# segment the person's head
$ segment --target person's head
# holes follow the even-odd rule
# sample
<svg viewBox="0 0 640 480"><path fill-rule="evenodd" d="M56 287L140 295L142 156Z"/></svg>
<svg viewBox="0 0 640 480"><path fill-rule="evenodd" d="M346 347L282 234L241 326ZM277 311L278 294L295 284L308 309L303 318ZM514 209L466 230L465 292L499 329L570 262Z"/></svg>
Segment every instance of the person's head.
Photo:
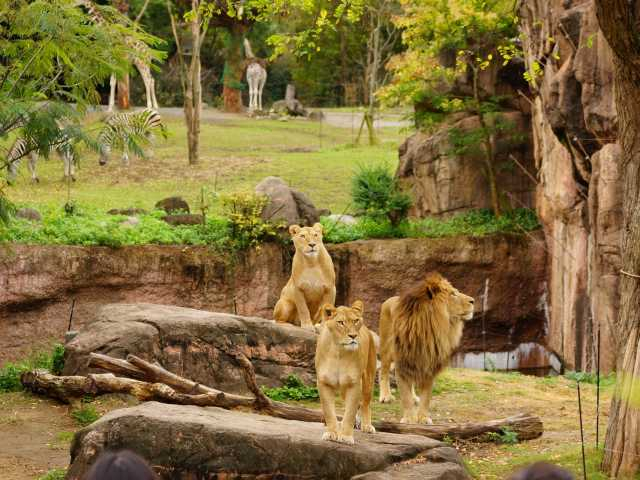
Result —
<svg viewBox="0 0 640 480"><path fill-rule="evenodd" d="M569 471L554 465L544 462L537 462L517 472L512 477L511 475L510 480L574 480L574 476Z"/></svg>
<svg viewBox="0 0 640 480"><path fill-rule="evenodd" d="M100 455L87 474L84 480L158 480L158 478L148 465L145 460L133 452L127 450L123 450L118 452L104 452Z"/></svg>

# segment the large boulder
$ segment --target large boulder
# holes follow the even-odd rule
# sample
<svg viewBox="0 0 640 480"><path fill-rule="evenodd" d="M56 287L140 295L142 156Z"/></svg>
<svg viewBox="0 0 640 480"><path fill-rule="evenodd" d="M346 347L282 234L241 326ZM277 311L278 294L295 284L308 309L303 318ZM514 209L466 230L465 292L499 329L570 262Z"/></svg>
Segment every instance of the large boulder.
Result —
<svg viewBox="0 0 640 480"><path fill-rule="evenodd" d="M269 176L265 178L256 186L255 190L256 194L267 196L269 200L262 213L262 219L273 222L284 221L289 225L293 224L312 225L319 221L320 213L305 194L289 187L285 181L278 177Z"/></svg>
<svg viewBox="0 0 640 480"><path fill-rule="evenodd" d="M123 358L130 353L160 364L170 371L206 385L230 392L247 393L241 370L236 366L229 354L232 348L239 348L253 363L259 384L278 387L289 374L296 374L308 383L314 381L315 334L301 328L265 320L177 307L149 304L110 304L102 307L97 313L95 320L82 330L66 347L64 375L83 375L90 371L87 366L89 354L95 352Z"/></svg>
<svg viewBox="0 0 640 480"><path fill-rule="evenodd" d="M101 452L108 450L131 449L147 459L163 479L186 478L197 480L215 478L270 478L349 479L358 474L383 470L398 462L416 458L419 454L428 462L421 467L429 479L467 479L456 451L441 442L420 436L379 433L369 435L356 432L354 446L322 441L323 424L295 421L210 407L180 406L149 402L138 406L111 412L98 421L76 433L71 448L71 464L66 478L70 480L81 479ZM430 466L438 475L429 477ZM434 461L429 461L429 452L434 452Z"/></svg>
<svg viewBox="0 0 640 480"><path fill-rule="evenodd" d="M478 116L455 116L451 121L435 131L430 133L418 132L407 139L399 149L400 160L396 175L407 188L411 190L414 201L410 214L419 217L439 215L448 215L472 209L491 207L490 189L483 170L482 148L478 146L461 152L459 144L463 146L466 137L480 128ZM503 192L508 192L515 207L532 207L536 185L511 158L513 157L530 172L535 172L530 137L531 128L528 116L516 111L500 113L501 123L505 126L497 136L494 146L497 165L501 167L497 173L497 182Z"/></svg>

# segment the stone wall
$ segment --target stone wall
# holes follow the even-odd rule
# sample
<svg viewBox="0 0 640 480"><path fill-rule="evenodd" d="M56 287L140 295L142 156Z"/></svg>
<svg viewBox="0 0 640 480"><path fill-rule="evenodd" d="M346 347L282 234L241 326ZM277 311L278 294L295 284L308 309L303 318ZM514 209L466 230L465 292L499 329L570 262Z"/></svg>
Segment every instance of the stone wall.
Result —
<svg viewBox="0 0 640 480"><path fill-rule="evenodd" d="M99 306L109 303L145 302L272 318L272 310L290 273L291 252L276 245L264 245L261 249L231 263L204 247L160 246L128 247L113 249L101 247L49 246L12 245L0 251L0 362L19 357L42 342L61 339L68 326L71 301L76 300L72 328L79 328L93 318ZM488 284L487 311L481 312L483 301L477 301L477 317L467 326L463 344L463 351L510 351L521 343L543 341L545 328L546 264L543 237L539 231L530 236L459 237L435 239L369 240L329 246L337 272L337 303L342 304L361 299L365 304L365 320L376 329L381 302L423 277L428 270L439 270L463 291L479 299ZM483 340L481 333L484 319L487 333Z"/></svg>
<svg viewBox="0 0 640 480"><path fill-rule="evenodd" d="M545 233L549 255L550 326L547 343L562 357L569 368L588 370L595 367L596 332L600 329L602 338L602 362L605 369L614 368L617 339L610 328L618 313L618 274L620 265L621 187L618 170L619 148L615 142L617 137L613 85L611 53L599 29L591 0L524 0L518 5L526 64L530 67L535 61L543 67L543 73L532 82L532 117L534 156L539 181L536 205Z"/></svg>

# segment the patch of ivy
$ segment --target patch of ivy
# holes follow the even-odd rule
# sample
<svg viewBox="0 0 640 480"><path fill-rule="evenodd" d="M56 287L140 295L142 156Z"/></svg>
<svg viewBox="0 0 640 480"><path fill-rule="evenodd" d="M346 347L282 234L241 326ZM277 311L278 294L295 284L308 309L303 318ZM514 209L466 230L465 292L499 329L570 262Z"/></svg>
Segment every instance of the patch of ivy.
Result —
<svg viewBox="0 0 640 480"><path fill-rule="evenodd" d="M270 388L263 387L262 389L266 396L277 401L294 400L298 401L303 400L315 400L319 399L319 393L316 387L305 385L303 381L297 376L292 374L287 377L282 387Z"/></svg>

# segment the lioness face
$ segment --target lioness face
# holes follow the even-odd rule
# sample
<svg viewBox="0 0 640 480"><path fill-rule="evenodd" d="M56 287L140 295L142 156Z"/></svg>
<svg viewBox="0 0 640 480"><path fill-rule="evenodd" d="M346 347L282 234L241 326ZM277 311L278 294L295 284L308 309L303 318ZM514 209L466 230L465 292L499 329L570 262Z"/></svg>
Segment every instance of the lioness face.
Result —
<svg viewBox="0 0 640 480"><path fill-rule="evenodd" d="M297 252L301 252L306 256L314 257L318 255L320 248L323 244L322 234L323 230L321 223L317 223L310 227L301 227L298 225L294 225L290 226L289 230Z"/></svg>
<svg viewBox="0 0 640 480"><path fill-rule="evenodd" d="M447 280L445 282L443 290L449 295L448 300L449 314L453 317L467 321L472 319L474 311L474 299L471 297L461 292L450 284Z"/></svg>
<svg viewBox="0 0 640 480"><path fill-rule="evenodd" d="M359 345L359 334L363 324L363 303L358 300L353 303L351 307L341 306L337 308L329 304L324 305L322 309L323 324L333 336L335 342L348 351L353 351L358 349Z"/></svg>

